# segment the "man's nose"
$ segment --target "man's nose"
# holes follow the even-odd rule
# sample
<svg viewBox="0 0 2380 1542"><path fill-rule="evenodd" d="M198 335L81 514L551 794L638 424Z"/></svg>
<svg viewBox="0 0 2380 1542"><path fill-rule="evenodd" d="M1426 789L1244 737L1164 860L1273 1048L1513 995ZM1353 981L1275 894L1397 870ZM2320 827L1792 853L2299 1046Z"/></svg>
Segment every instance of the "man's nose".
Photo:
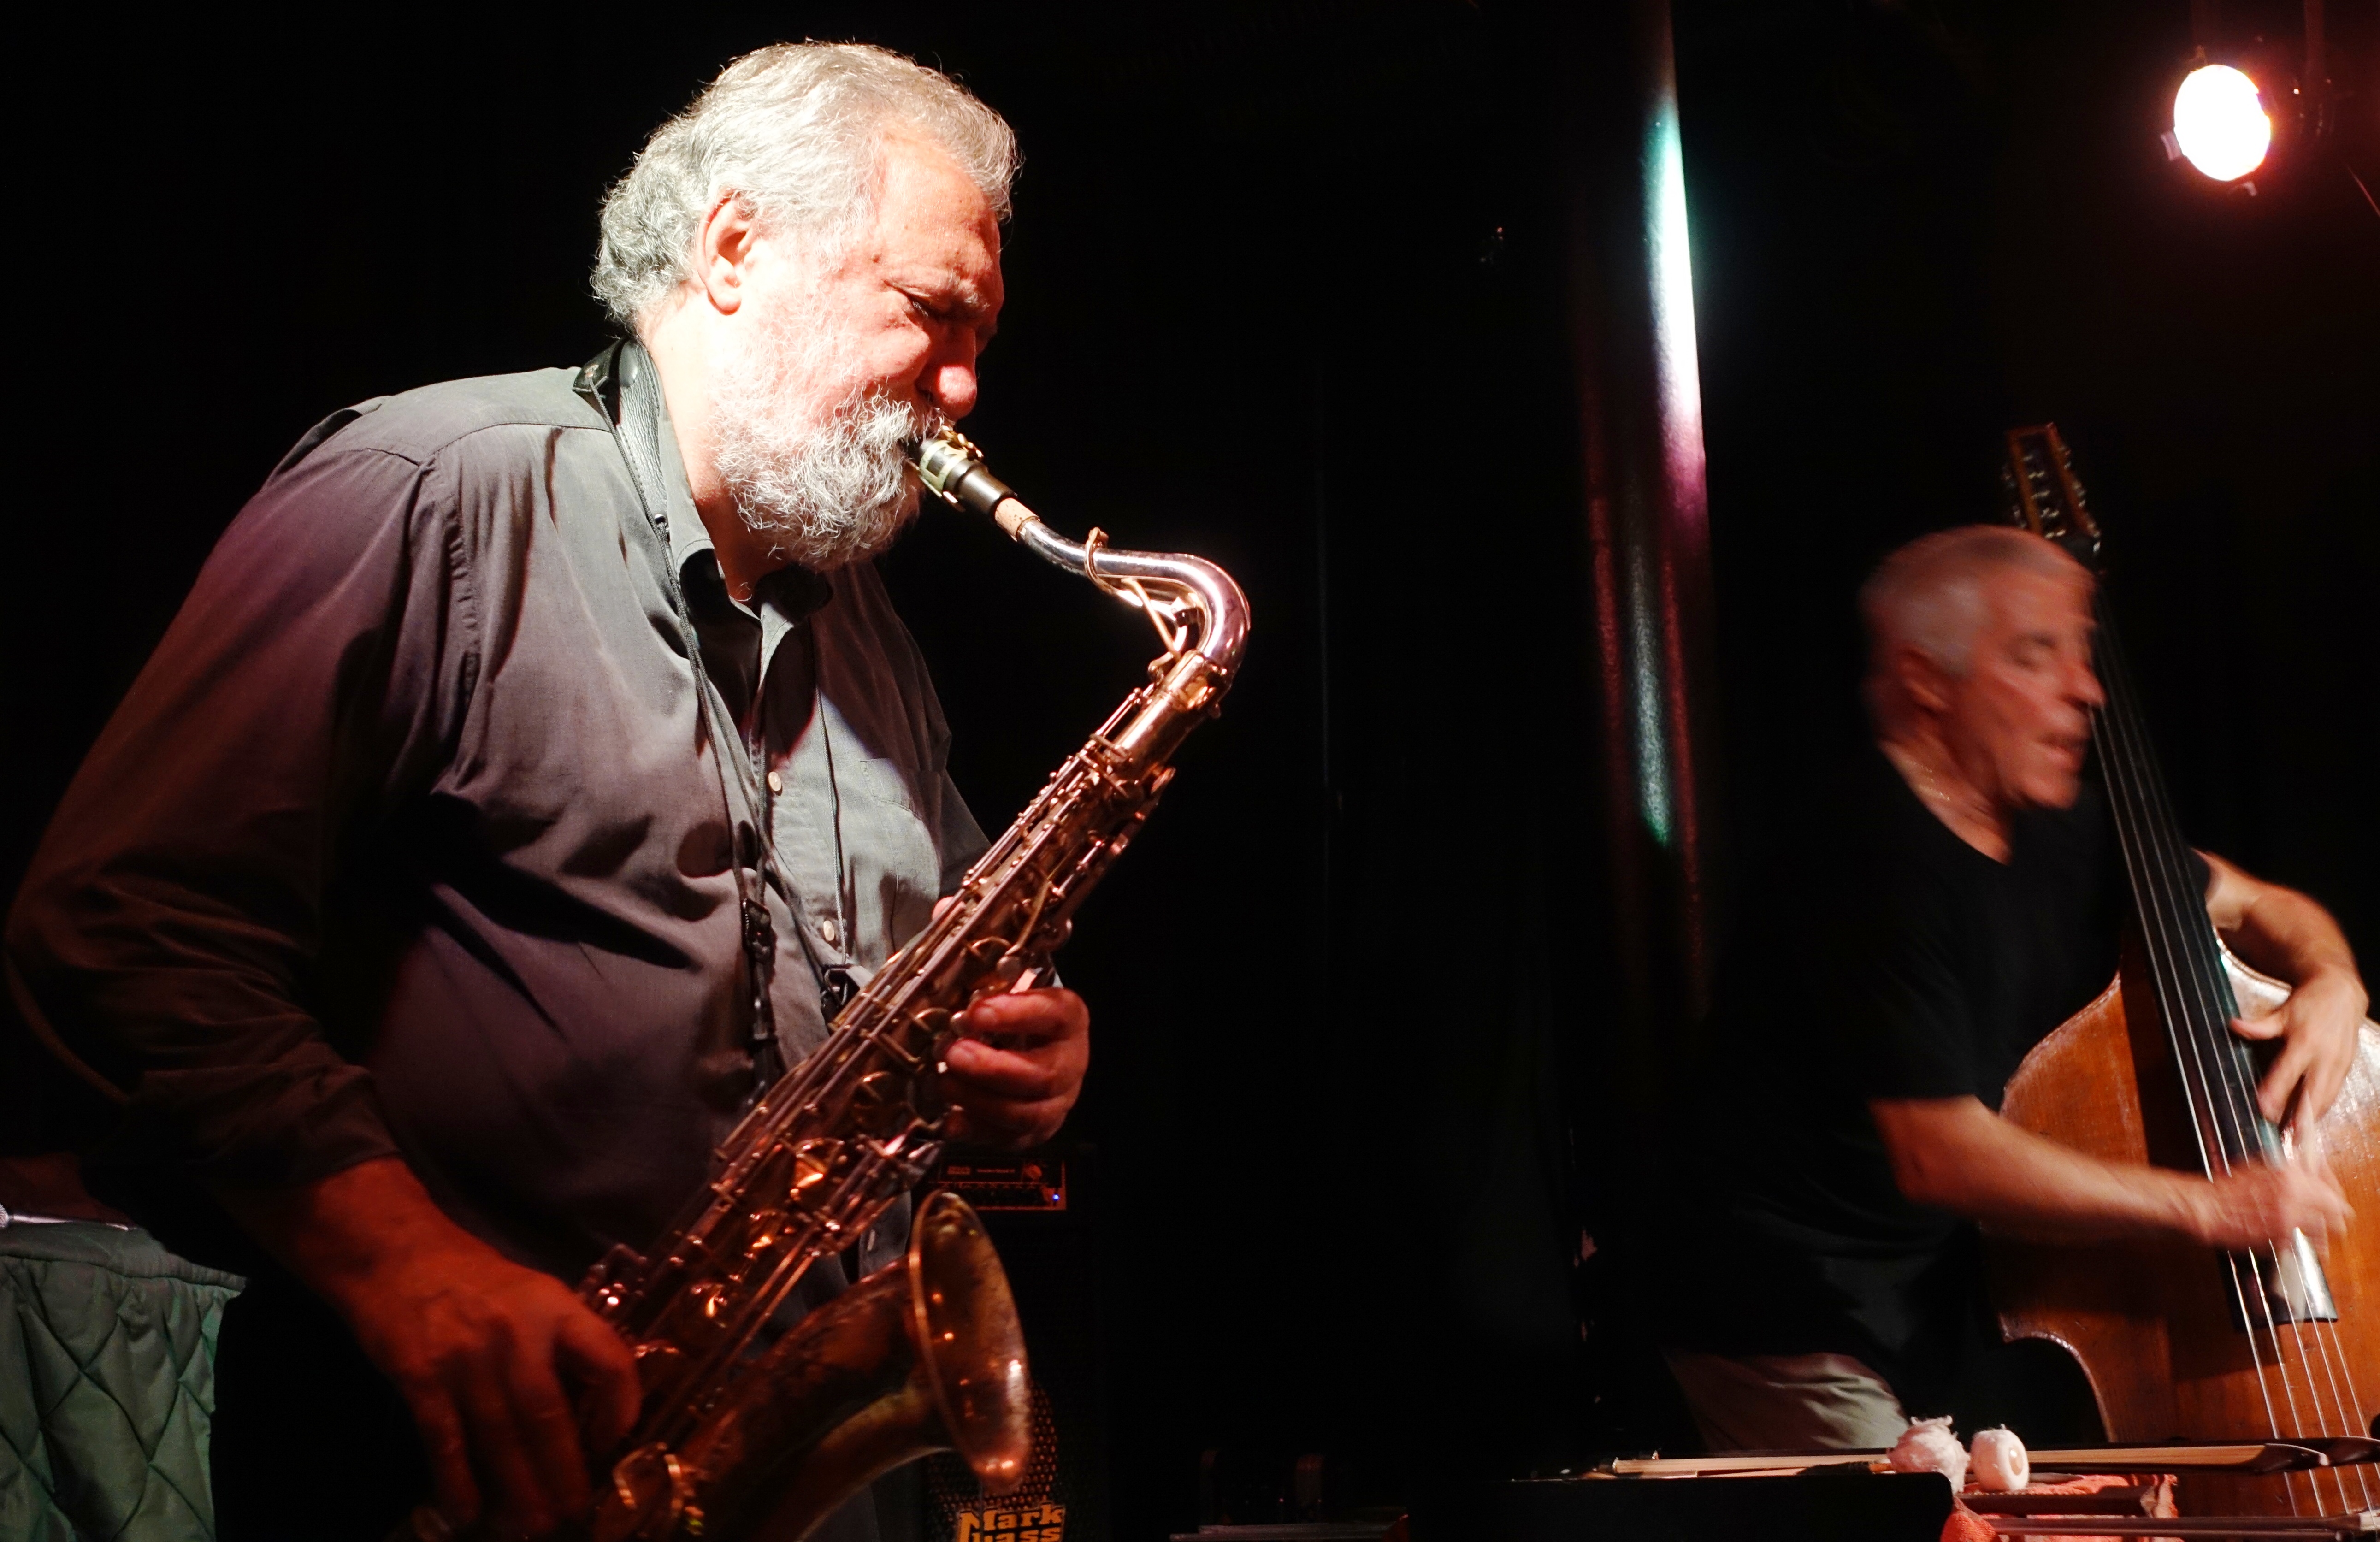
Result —
<svg viewBox="0 0 2380 1542"><path fill-rule="evenodd" d="M2106 701L2105 691L2090 661L2086 658L2076 662L2071 671L2069 690L2071 698L2087 708L2095 710L2104 706Z"/></svg>
<svg viewBox="0 0 2380 1542"><path fill-rule="evenodd" d="M978 388L974 348L964 344L939 352L927 367L918 383L919 393L953 422L965 418L976 405Z"/></svg>

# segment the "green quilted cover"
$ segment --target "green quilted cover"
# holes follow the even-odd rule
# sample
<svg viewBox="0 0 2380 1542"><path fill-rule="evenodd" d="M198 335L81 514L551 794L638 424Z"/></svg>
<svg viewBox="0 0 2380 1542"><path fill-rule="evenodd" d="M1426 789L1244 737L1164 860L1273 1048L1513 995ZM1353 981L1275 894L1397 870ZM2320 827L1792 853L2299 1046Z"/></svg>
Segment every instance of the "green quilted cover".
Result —
<svg viewBox="0 0 2380 1542"><path fill-rule="evenodd" d="M224 1306L245 1284L237 1277L200 1268L167 1252L144 1232L71 1222L0 1226L0 1542L211 1542L215 1529L208 1465L215 1344Z"/></svg>

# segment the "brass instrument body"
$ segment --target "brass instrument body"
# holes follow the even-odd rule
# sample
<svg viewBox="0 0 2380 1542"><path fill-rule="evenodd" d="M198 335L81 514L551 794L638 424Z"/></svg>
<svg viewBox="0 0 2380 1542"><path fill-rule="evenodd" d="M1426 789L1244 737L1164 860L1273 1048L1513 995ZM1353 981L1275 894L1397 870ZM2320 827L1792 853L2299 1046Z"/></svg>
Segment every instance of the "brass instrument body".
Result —
<svg viewBox="0 0 2380 1542"><path fill-rule="evenodd" d="M1002 1475L1021 1474L1027 1455L1025 1419L1029 1402L1023 1336L996 1254L969 1206L945 1191L922 1204L906 1253L806 1317L730 1383L681 1447L642 1444L616 1466L591 1531L597 1542L694 1529L715 1536L798 1536L862 1483L933 1451L953 1446L977 1468Z"/></svg>
<svg viewBox="0 0 2380 1542"><path fill-rule="evenodd" d="M1023 1478L1028 1441L1023 1344L997 1258L965 1203L940 1193L921 1206L908 1255L810 1314L772 1345L765 1341L810 1267L858 1240L929 1172L943 1149L947 1103L938 1081L958 1014L978 1001L1045 975L1081 901L1130 843L1172 775L1171 758L1229 689L1248 627L1245 599L1227 573L1196 557L1113 551L1097 531L1082 545L1058 538L983 468L972 445L948 431L916 453L920 480L945 500L994 517L1014 539L1145 612L1166 646L1149 677L1070 759L963 880L954 895L836 1017L825 1044L768 1090L718 1150L711 1178L662 1242L643 1256L617 1247L587 1276L581 1297L632 1346L646 1390L642 1415L612 1471L590 1530L605 1542L686 1536L797 1537L880 1472L936 1449L956 1448L992 1494L1007 1493Z"/></svg>

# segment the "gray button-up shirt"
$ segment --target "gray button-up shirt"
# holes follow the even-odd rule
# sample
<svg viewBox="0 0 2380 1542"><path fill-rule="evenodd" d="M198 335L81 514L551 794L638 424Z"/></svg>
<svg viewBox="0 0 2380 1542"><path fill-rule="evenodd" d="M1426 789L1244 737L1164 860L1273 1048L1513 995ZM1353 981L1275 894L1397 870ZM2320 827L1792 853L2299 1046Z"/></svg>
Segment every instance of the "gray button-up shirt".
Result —
<svg viewBox="0 0 2380 1542"><path fill-rule="evenodd" d="M713 758L661 564L681 573L710 674L772 783L774 1022L789 1064L824 1035L809 958L872 970L919 927L985 843L944 772L947 731L922 661L870 567L773 576L745 607L729 600L666 427L667 541L646 518L607 419L556 370L436 385L342 410L304 437L224 536L176 620L80 771L51 826L7 925L6 952L25 998L69 1051L130 1095L117 1153L177 1161L212 1182L285 1184L401 1153L457 1220L521 1259L570 1276L613 1241L644 1246L694 1190L752 1083L735 858L739 782Z"/></svg>

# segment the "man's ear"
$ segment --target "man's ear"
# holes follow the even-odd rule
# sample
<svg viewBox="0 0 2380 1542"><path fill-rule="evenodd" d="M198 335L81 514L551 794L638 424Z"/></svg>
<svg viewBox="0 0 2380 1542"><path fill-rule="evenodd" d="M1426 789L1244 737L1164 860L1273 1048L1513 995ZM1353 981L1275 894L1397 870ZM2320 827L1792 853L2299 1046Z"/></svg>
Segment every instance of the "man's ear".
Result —
<svg viewBox="0 0 2380 1542"><path fill-rule="evenodd" d="M744 298L753 245L757 237L755 213L733 192L722 194L705 219L696 244L696 278L697 285L716 312L723 315L736 312Z"/></svg>
<svg viewBox="0 0 2380 1542"><path fill-rule="evenodd" d="M1895 646L1892 660L1893 674L1906 700L1917 709L1930 713L1942 714L1949 710L1952 678L1937 661L1913 645L1904 643Z"/></svg>

